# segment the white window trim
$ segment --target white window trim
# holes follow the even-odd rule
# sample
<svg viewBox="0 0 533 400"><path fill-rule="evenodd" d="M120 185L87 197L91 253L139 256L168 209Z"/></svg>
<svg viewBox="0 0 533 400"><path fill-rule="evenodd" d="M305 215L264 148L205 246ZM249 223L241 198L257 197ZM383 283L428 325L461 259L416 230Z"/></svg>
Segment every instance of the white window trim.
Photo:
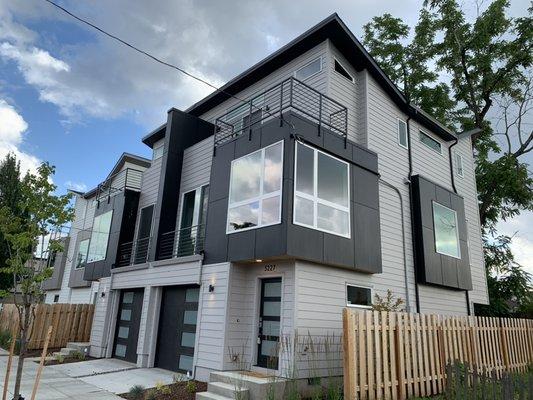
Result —
<svg viewBox="0 0 533 400"><path fill-rule="evenodd" d="M351 78L348 78L341 74L337 71L335 69L335 63L334 66L333 71L338 74L343 78L349 81L354 84L355 84L355 80L351 73L348 70L343 64L344 63L340 62L338 58L334 57L334 64L335 62L335 61L343 68L350 77Z"/></svg>
<svg viewBox="0 0 533 400"><path fill-rule="evenodd" d="M305 64L294 71L293 76L297 79L303 82L317 75L323 71L323 61L322 56L318 56L320 57L315 58L311 61ZM297 77L298 72L304 68L308 66L317 61L318 59L319 61L320 68L318 71L307 77L302 79Z"/></svg>
<svg viewBox="0 0 533 400"><path fill-rule="evenodd" d="M228 198L228 203L226 225L226 234L232 234L265 227L276 225L281 223L281 211L283 204L282 194L283 188L284 149L284 140L281 140L272 144L233 160L232 159L230 170L230 184ZM233 167L234 163L244 157L248 156L261 151L261 167L262 165L261 175L260 194L258 196L234 203L230 203L230 197L232 190L232 185ZM276 191L267 194L263 194L264 178L264 168L265 152L267 148L272 147L279 144L281 142L281 164L280 189ZM259 202L258 215L258 223L256 226L235 230L229 230L229 210L237 207L250 204L255 202ZM280 200L280 204L277 222L266 224L261 224L262 214L262 200L268 199L279 195Z"/></svg>
<svg viewBox="0 0 533 400"><path fill-rule="evenodd" d="M461 249L458 222L457 211L443 205L433 200L432 201L432 214L433 222L434 236L434 240L435 252L439 254L455 258L461 260ZM437 250L436 241L436 231L435 215L434 208L435 204L448 210L453 212L455 217L455 230L457 239L457 243L458 255L450 254L443 252Z"/></svg>
<svg viewBox="0 0 533 400"><path fill-rule="evenodd" d="M428 148L438 154L443 155L442 148L442 143L438 140L434 138L429 134L421 130L419 130L419 134L426 136L440 144L440 150L437 150L433 148L427 144L423 142L420 138L420 135L419 137L419 142L421 143Z"/></svg>
<svg viewBox="0 0 533 400"><path fill-rule="evenodd" d="M351 200L350 191L350 165L349 163L331 155L314 147L308 145L304 143L296 142L295 150L294 175L293 208L293 224L313 229L345 238L351 238L351 219L350 204ZM347 179L348 199L348 208L319 198L318 195L318 153L321 153L338 161L346 165L348 169ZM297 191L297 146L300 145L305 146L314 151L313 158L313 195L311 195ZM344 235L339 233L318 227L318 204L321 204L348 213L348 234ZM296 196L312 201L314 209L314 216L313 225L304 224L295 220L296 210Z"/></svg>
<svg viewBox="0 0 533 400"><path fill-rule="evenodd" d="M461 177L462 179L464 176L464 161L463 157L460 153L456 152L455 153L455 167L457 176ZM459 165L460 163L460 167L459 169Z"/></svg>
<svg viewBox="0 0 533 400"><path fill-rule="evenodd" d="M348 299L348 288L349 286L359 288L366 289L370 290L370 295L371 303L374 296L374 291L373 287L365 285L357 284L346 282L345 285L345 301L346 307L352 308L365 309L372 309L372 304L367 306L363 305L353 304L349 304Z"/></svg>
<svg viewBox="0 0 533 400"><path fill-rule="evenodd" d="M409 147L409 137L408 139L409 134L407 130L407 125L406 121L398 117L397 120L397 141L399 146L403 148L408 149ZM400 136L400 122L401 122L405 125L406 133L406 145L404 145L401 143Z"/></svg>

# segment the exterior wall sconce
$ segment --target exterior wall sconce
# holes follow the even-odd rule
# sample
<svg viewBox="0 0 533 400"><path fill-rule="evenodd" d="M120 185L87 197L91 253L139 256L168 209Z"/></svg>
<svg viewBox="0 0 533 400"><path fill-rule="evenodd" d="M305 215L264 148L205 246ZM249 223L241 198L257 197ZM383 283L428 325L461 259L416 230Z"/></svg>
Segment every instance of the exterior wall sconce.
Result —
<svg viewBox="0 0 533 400"><path fill-rule="evenodd" d="M209 294L210 293L214 292L215 288L216 287L212 284L210 284L208 290L209 290Z"/></svg>

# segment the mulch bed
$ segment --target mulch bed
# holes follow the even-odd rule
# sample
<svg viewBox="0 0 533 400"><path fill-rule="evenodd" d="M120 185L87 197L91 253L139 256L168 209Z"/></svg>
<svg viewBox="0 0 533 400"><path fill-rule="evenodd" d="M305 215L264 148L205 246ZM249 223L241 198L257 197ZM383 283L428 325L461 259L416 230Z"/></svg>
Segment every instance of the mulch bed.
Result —
<svg viewBox="0 0 533 400"><path fill-rule="evenodd" d="M156 394L155 399L160 400L174 400L178 399L183 400L195 400L195 393L199 392L203 392L207 390L207 383L195 381L191 381L195 383L195 391L191 392L188 390L186 382L180 382L164 386L158 389L153 388L144 390L144 397L136 398L128 394L130 393L120 394L119 396L125 399L132 400L140 400L144 399L149 392L155 392ZM165 394L165 388L169 388L170 392Z"/></svg>

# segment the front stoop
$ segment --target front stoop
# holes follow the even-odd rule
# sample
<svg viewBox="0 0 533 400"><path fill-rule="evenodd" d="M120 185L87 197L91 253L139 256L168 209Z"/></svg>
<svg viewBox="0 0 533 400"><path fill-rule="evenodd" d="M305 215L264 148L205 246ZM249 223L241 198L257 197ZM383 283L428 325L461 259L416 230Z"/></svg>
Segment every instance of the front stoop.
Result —
<svg viewBox="0 0 533 400"><path fill-rule="evenodd" d="M232 400L237 398L245 400L264 400L267 396L268 391L274 386L275 400L282 400L285 386L285 379L277 379L273 382L271 378L265 377L252 376L236 372L211 372L208 385L208 391L196 394L196 400Z"/></svg>
<svg viewBox="0 0 533 400"><path fill-rule="evenodd" d="M69 357L74 354L78 352L84 353L88 356L90 348L90 343L86 342L68 342L66 347L63 348L58 352L51 354L55 357L59 355L63 356L64 357Z"/></svg>

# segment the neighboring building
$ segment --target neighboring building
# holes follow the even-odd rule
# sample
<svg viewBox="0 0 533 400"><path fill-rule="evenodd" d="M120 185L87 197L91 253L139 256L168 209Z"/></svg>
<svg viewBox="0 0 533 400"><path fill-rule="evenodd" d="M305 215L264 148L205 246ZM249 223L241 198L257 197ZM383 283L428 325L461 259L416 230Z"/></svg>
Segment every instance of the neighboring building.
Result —
<svg viewBox="0 0 533 400"><path fill-rule="evenodd" d="M125 152L119 159L105 180L95 188L85 193L71 191L74 196L74 219L71 225L68 237L63 239L64 251L54 256L52 276L43 283L46 303L94 303L96 294L98 290L98 281L85 278L87 264L91 270L102 264L99 259L111 259L117 252L117 233L121 230L132 232L143 172L150 166L151 161ZM117 211L100 216L110 203ZM127 217L122 215L124 209L132 219L127 226Z"/></svg>
<svg viewBox="0 0 533 400"><path fill-rule="evenodd" d="M91 356L116 357L145 366L192 372L197 379L207 380L210 371L239 369L230 349L239 351L239 357L259 369L274 368L283 374L283 364L272 356L280 337L298 332L305 335L341 334L343 307L369 307L375 294L384 295L388 289L406 301L409 312L468 314L476 303L488 303L470 136L457 135L408 102L335 13L186 111L170 109L167 122L142 139L154 152L153 162L143 173L137 203L128 208L117 196L93 201L78 197L94 206L95 220L88 211L84 219L93 232L88 251L97 240L99 259L87 260L82 278L98 290L91 340ZM70 253L73 257L81 241L71 236ZM112 210L111 230L101 219ZM62 287L71 279L65 272Z"/></svg>

